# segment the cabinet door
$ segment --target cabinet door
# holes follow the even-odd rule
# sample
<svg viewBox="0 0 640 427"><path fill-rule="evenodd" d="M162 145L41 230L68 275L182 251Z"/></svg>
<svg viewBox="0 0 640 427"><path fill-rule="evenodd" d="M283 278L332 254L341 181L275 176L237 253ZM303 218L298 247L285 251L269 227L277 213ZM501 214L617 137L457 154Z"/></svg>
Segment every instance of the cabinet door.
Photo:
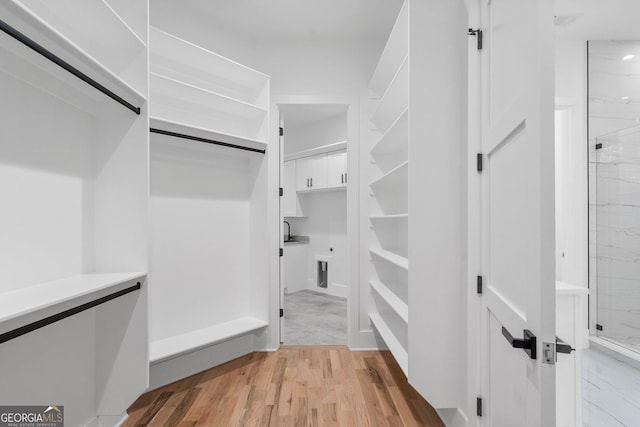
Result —
<svg viewBox="0 0 640 427"><path fill-rule="evenodd" d="M310 158L302 158L295 160L295 168L296 184L295 188L299 191L304 190L310 190L310 181L312 173L312 166Z"/></svg>
<svg viewBox="0 0 640 427"><path fill-rule="evenodd" d="M313 190L322 189L327 187L327 155L324 154L308 158L312 166L311 183L311 189Z"/></svg>
<svg viewBox="0 0 640 427"><path fill-rule="evenodd" d="M327 187L331 188L336 187L346 186L346 173L347 155L346 151L338 151L329 153L327 154Z"/></svg>
<svg viewBox="0 0 640 427"><path fill-rule="evenodd" d="M292 160L290 161L284 162L283 173L283 187L284 193L282 202L283 216L297 216L296 173L296 162Z"/></svg>

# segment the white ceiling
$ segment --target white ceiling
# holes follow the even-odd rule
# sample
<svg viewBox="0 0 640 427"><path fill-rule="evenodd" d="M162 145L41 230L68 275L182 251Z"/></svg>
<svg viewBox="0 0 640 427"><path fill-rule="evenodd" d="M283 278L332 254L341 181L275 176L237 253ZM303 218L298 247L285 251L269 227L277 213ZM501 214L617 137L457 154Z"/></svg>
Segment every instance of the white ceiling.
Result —
<svg viewBox="0 0 640 427"><path fill-rule="evenodd" d="M360 39L387 39L403 0L192 0L180 2L182 7L188 6L198 13L210 17L213 25L221 25L253 38L320 40Z"/></svg>
<svg viewBox="0 0 640 427"><path fill-rule="evenodd" d="M555 15L567 23L560 25L556 25L556 36L561 39L604 40L640 40L640 0L555 0Z"/></svg>
<svg viewBox="0 0 640 427"><path fill-rule="evenodd" d="M278 106L278 109L281 114L281 117L284 121L287 128L304 126L340 115L346 113L347 109L347 105L311 104L286 104Z"/></svg>

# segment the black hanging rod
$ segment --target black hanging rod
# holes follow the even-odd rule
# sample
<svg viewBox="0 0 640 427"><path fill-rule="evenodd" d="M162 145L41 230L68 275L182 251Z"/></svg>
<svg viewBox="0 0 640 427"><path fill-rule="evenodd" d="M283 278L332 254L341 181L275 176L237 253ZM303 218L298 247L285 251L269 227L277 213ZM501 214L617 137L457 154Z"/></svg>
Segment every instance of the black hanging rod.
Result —
<svg viewBox="0 0 640 427"><path fill-rule="evenodd" d="M111 294L86 303L64 311L7 332L0 335L0 344L21 336L84 311L140 289L141 285L139 281L137 284L117 292Z"/></svg>
<svg viewBox="0 0 640 427"><path fill-rule="evenodd" d="M59 57L44 47L0 19L0 29L7 34L62 68L106 95L135 113L139 115L141 110L102 85Z"/></svg>
<svg viewBox="0 0 640 427"><path fill-rule="evenodd" d="M169 136L191 140L201 142L217 145L238 149L254 152L265 154L266 151L263 149L252 148L224 142L203 138L185 134L167 131L159 129L154 128L150 128L150 132Z"/></svg>

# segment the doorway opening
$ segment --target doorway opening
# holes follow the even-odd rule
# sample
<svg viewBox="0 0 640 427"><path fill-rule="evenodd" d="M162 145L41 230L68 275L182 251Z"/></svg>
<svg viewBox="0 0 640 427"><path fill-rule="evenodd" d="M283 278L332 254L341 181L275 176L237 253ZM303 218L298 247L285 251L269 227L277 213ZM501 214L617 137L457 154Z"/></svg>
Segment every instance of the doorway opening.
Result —
<svg viewBox="0 0 640 427"><path fill-rule="evenodd" d="M347 321L348 270L347 193L349 186L349 173L347 169L347 105L315 104L278 104L281 127L281 185L284 194L280 199L280 209L282 220L282 239L283 255L280 268L281 306L284 310L281 325L281 343L285 345L344 345L348 344Z"/></svg>

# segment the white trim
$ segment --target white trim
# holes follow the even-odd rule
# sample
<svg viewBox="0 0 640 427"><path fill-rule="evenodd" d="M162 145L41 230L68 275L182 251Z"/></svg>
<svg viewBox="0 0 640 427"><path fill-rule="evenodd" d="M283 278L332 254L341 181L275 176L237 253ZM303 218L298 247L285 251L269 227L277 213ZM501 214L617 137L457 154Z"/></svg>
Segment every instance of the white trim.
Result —
<svg viewBox="0 0 640 427"><path fill-rule="evenodd" d="M288 154L289 155L284 156L284 161L296 160L302 158L314 156L320 154L330 153L331 152L343 150L347 148L347 141L340 141L306 150Z"/></svg>

